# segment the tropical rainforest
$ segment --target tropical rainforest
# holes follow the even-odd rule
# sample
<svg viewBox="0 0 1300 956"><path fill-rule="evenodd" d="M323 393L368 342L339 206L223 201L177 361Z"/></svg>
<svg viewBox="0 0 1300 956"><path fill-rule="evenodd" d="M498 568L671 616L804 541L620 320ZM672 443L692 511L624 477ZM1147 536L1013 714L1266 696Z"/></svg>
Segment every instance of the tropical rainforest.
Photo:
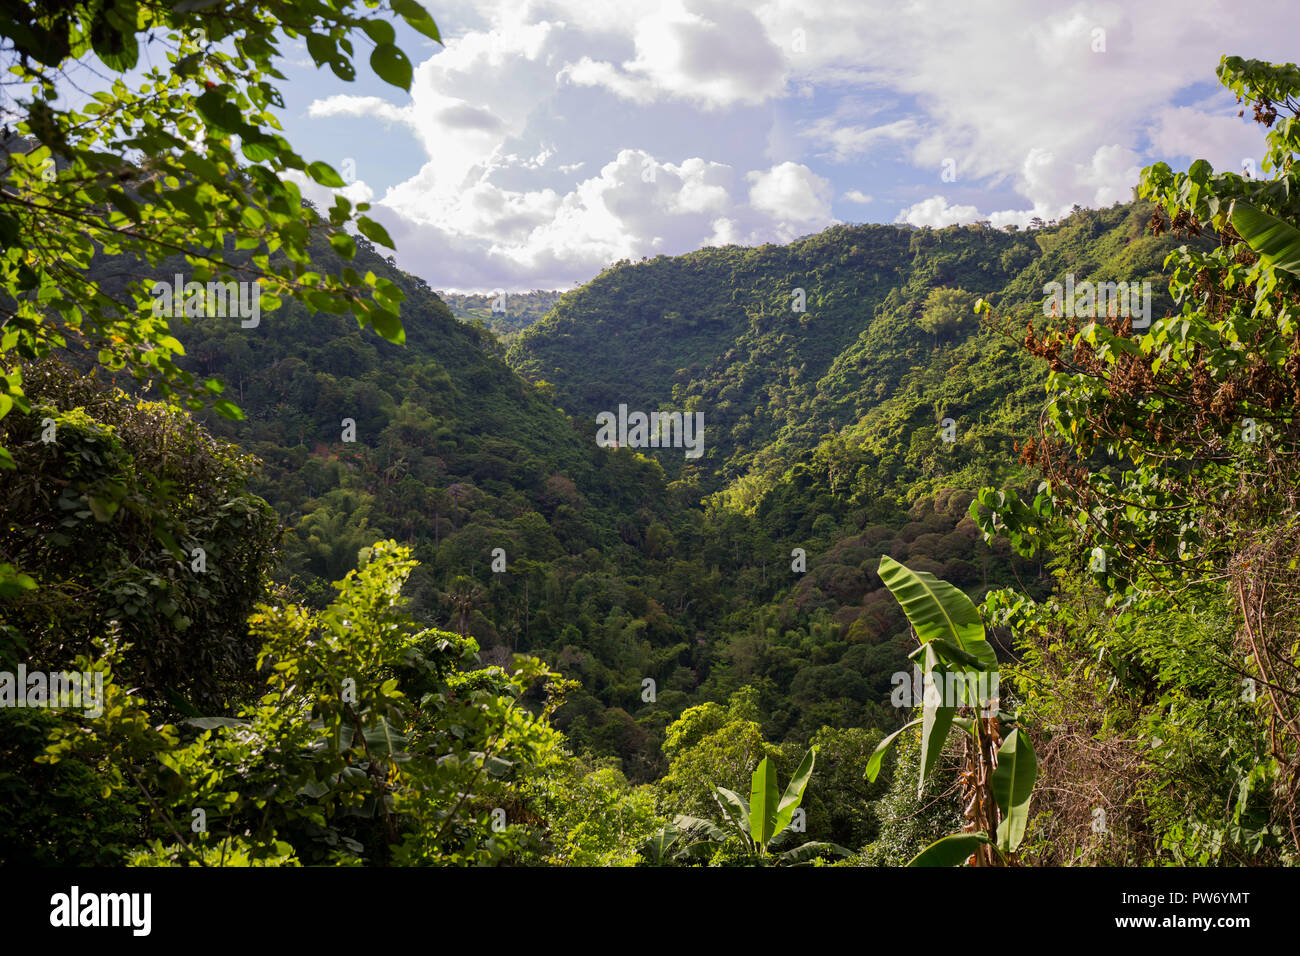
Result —
<svg viewBox="0 0 1300 956"><path fill-rule="evenodd" d="M1225 55L1217 79L1253 112L1268 152L1262 177L1158 163L1144 170L1132 201L1025 228L840 225L793 242L619 261L571 291L444 296L396 266L385 228L340 194L329 209L305 201L289 172L342 187L332 167L304 159L278 131L275 58L283 38L301 36L318 67L354 77L353 35L374 41L368 67L383 81L408 89L413 72L388 19L440 38L420 4L302 3L235 20L184 5L76 3L4 10L0 33L20 80L0 146L0 857L5 865L262 866L1295 865L1300 843L1300 193L1300 68ZM597 416L621 408L702 414L703 453L596 441ZM118 79L78 110L57 100L59 69L83 55L125 75L152 30L175 42L137 89ZM243 320L206 302L160 311L151 288L178 275L197 283L258 282L259 315ZM1150 283L1150 311L1053 309L1047 287ZM17 676L69 674L100 690L93 707L51 706ZM972 675L999 678L996 707L978 697Z"/></svg>

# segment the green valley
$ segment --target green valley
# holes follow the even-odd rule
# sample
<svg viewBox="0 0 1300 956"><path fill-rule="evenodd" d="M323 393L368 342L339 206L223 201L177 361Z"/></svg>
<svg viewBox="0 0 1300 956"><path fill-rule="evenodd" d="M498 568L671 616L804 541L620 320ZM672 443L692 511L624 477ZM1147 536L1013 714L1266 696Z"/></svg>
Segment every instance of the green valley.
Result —
<svg viewBox="0 0 1300 956"><path fill-rule="evenodd" d="M11 866L1294 866L1300 848L1300 609L1297 605L1300 336L1300 69L1225 55L1218 83L1254 112L1269 154L1263 176L1155 161L1144 167L1129 199L1022 226L833 223L789 242L714 242L681 254L621 258L566 292L440 293L392 256L401 189L384 197L295 152L279 118L284 43L349 84L357 76L350 36L364 37L373 80L410 94L437 71L411 65L397 35L444 39L419 3L291 5L245 19L192 2L119 14L81 2L0 18L14 73L32 87L6 109L0 204L0 864ZM493 164L528 171L551 161L473 145L507 121L440 99L469 144L452 157L473 209L437 207L458 228L505 209L485 263L576 215L577 198L488 190ZM48 75L91 53L119 81L75 101ZM667 203L692 215L718 212L724 163ZM567 67L574 88L613 84L628 101L643 95L628 76L588 61ZM748 177L753 208L782 208L788 163ZM384 112L369 95L313 108L419 126L423 113ZM597 241L577 226L535 261L541 283L566 251L589 257ZM613 162L583 183L587 195L620 175ZM662 166L659 177L705 175L694 161Z"/></svg>

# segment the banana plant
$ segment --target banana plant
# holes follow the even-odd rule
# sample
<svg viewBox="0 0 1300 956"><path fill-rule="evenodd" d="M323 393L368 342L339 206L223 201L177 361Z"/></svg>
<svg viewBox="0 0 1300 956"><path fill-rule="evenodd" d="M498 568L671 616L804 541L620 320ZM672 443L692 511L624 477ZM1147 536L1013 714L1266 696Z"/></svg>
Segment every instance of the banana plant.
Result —
<svg viewBox="0 0 1300 956"><path fill-rule="evenodd" d="M733 837L738 837L748 853L762 863L797 864L807 862L827 852L848 856L852 851L832 843L817 841L805 843L788 850L780 849L795 832L789 828L796 810L802 801L814 767L816 748L812 748L804 756L783 794L779 793L777 775L769 757L764 757L752 775L750 796L748 803L737 793L724 787L714 787L714 797L722 812L722 824L696 817L681 814L673 821L675 829L690 839L689 845L678 853L697 857L701 852L714 850Z"/></svg>
<svg viewBox="0 0 1300 956"><path fill-rule="evenodd" d="M920 645L910 656L922 661L923 686L922 715L882 741L868 760L866 775L873 782L879 773L884 756L903 732L920 724L922 731L918 793L924 786L954 725L966 734L965 763L960 777L966 826L963 832L943 838L916 855L909 866L953 866L969 860L976 865L998 865L1013 862L1024 837L1033 785L1037 775L1037 760L1029 739L1017 725L1016 716L994 708L990 689L997 687L998 663L977 608L962 591L928 573L914 571L887 556L881 556L879 576L903 608Z"/></svg>
<svg viewBox="0 0 1300 956"><path fill-rule="evenodd" d="M719 829L716 833L706 835L706 839L693 841L689 839L691 831L682 829L675 823L666 825L653 833L638 849L644 863L651 866L662 866L695 862L705 858L715 845L715 840L725 841L727 834ZM694 820L697 818L679 817L678 820ZM712 827L706 820L697 822Z"/></svg>
<svg viewBox="0 0 1300 956"><path fill-rule="evenodd" d="M1239 200L1234 203L1230 218L1234 229L1238 232L1251 248L1275 268L1283 270L1295 276L1300 276L1300 231L1295 226L1264 212L1245 202Z"/></svg>

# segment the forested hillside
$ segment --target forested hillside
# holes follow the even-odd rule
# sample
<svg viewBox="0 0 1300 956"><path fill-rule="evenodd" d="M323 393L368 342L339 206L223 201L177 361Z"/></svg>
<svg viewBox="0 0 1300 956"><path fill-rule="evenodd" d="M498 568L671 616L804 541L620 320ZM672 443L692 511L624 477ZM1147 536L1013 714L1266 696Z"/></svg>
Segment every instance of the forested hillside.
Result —
<svg viewBox="0 0 1300 956"><path fill-rule="evenodd" d="M631 408L705 408L709 438L702 463L683 462L680 455L657 452L665 468L695 470L709 490L746 476L742 494L809 454L825 436L859 424L867 414L895 396L904 380L944 354L954 366L969 366L975 353L961 351L979 328L972 306L981 297L1008 307L1039 309L1045 284L1073 272L1076 282L1155 279L1155 314L1166 312L1170 300L1160 278L1163 259L1177 243L1145 234L1151 207L1143 204L1080 212L1058 227L1011 233L982 226L919 230L888 226L840 226L785 246L707 248L685 256L619 264L559 300L551 314L527 330L510 350L509 361L522 375L554 384L559 404L580 419L625 403ZM1026 383L1023 368L999 377L982 399L969 386L955 391L951 415L964 431L977 426L989 394L1004 394L1010 382ZM943 396L933 395L937 435ZM989 447L981 452L986 461L1006 460ZM580 359L600 354L595 368Z"/></svg>
<svg viewBox="0 0 1300 956"><path fill-rule="evenodd" d="M759 691L769 736L805 743L819 727L895 726L890 676L905 668L903 620L874 570L881 552L980 594L1018 579L1034 588L1043 567L987 548L966 511L979 487L1018 476L1013 442L1027 431L1040 403L1034 360L993 329L980 329L970 300L944 339L918 330L944 241L959 247L1020 248L985 228L947 230L926 247L927 234L872 226L914 244L919 287L850 343L773 446L795 463L789 470L746 475L707 504L712 474L667 480L659 465L675 453L598 449L589 422L565 415L504 366L491 334L451 323L439 300L362 247L357 261L404 289L406 342L400 347L288 304L255 341L218 320L200 319L177 331L197 372L229 381L248 417L238 422L207 418L210 430L258 455L264 467L251 486L275 506L287 525L278 577L320 600L374 537L410 543L421 566L408 590L422 619L474 636L490 661L530 650L579 682L556 724L597 753L619 757L634 780L653 780L667 768L660 749L664 729L686 706L752 686ZM1150 206L1081 214L1033 239L1049 250L1053 267L1027 265L1017 284L980 292L1028 311L1049 267L1086 275L1118 269L1139 242L1157 260L1173 243L1140 236ZM837 408L844 421L796 447L835 390L879 393L880 403ZM630 282L657 287L655 264L622 267ZM631 353L613 366L615 379L650 362ZM945 441L939 421L950 415L958 425L954 441ZM705 250L684 260L745 254L734 250ZM641 699L646 678L657 685L655 707ZM806 551L806 572L792 570L794 548ZM355 441L342 441L344 418L355 421ZM570 296L592 298L607 276ZM492 571L495 548L503 549L505 572ZM805 256L838 248L825 240ZM577 345L570 362L589 367Z"/></svg>
<svg viewBox="0 0 1300 956"><path fill-rule="evenodd" d="M394 262L388 231L338 191L330 208L306 201L298 181L343 190L332 167L302 158L276 131L275 43L302 33L314 62L352 79L352 30L369 36L377 78L408 91L414 75L392 32L348 5L246 24L231 53L217 30L184 3L136 22L78 6L85 19L0 20L33 89L3 150L0 279L0 863L50 865L857 865L1294 864L1300 847L1295 404L1300 398L1299 70L1225 56L1218 79L1257 111L1273 179L1153 164L1132 200L1029 230L838 225L785 245L725 246L613 265L571 292L521 294L498 326L479 314L491 297L444 300ZM122 85L72 110L38 79L88 44L111 70L134 69L141 24L168 30L178 45L138 93ZM598 416L624 409L704 415L702 455L599 437ZM1143 316L1090 296L1114 282L1153 292ZM433 41L441 35L421 6L403 2L392 14Z"/></svg>
<svg viewBox="0 0 1300 956"><path fill-rule="evenodd" d="M452 293L439 291L438 295L451 310L455 317L471 324L480 323L505 340L509 340L517 333L537 321L550 310L562 293L556 291L532 290L528 292L485 294Z"/></svg>

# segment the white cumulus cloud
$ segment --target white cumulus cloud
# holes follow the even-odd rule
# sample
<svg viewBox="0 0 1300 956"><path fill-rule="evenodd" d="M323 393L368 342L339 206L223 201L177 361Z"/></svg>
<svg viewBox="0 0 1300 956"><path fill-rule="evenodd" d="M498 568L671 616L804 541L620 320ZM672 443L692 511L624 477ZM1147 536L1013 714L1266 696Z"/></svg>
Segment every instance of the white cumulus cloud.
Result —
<svg viewBox="0 0 1300 956"><path fill-rule="evenodd" d="M803 165L786 161L766 171L753 171L746 177L752 184L749 193L750 204L756 209L770 214L774 219L795 223L826 223L830 217L830 203L833 192L830 182Z"/></svg>
<svg viewBox="0 0 1300 956"><path fill-rule="evenodd" d="M895 221L916 226L928 226L936 228L956 224L967 224L978 221L981 217L977 208L972 205L950 205L947 199L940 195L935 195L900 211Z"/></svg>
<svg viewBox="0 0 1300 956"><path fill-rule="evenodd" d="M1300 16L1282 0L1242 0L1231 8L1164 0L1122 5L1108 0L1009 0L995 5L893 0L642 0L637 4L593 4L588 0L447 0L439 15L448 41L417 65L409 99L337 94L326 84L306 115L342 142L374 123L413 138L409 167L376 192L373 213L399 242L398 262L440 288L569 286L619 258L682 252L707 244L781 242L832 224L832 199L863 206L882 196L909 196L895 221L933 227L988 219L997 226L1060 218L1076 203L1097 206L1128 200L1142 165L1204 156L1222 170L1261 152L1262 134L1223 93L1206 94L1224 51L1287 63ZM364 168L351 194L368 194L377 178ZM323 191L304 181L304 193L314 198Z"/></svg>

